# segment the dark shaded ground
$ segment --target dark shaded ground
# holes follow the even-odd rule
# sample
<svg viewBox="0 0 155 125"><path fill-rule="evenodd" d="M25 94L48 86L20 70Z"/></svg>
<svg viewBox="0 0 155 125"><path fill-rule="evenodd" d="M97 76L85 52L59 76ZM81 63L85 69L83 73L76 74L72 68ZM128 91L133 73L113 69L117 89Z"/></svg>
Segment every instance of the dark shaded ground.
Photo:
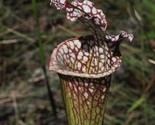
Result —
<svg viewBox="0 0 155 125"><path fill-rule="evenodd" d="M17 0L12 1L0 0L0 125L66 125L66 118L63 104L61 96L61 88L57 74L47 72L50 84L54 97L56 105L56 109L58 114L58 120L55 120L50 104L47 92L45 75L42 69L39 53L40 50L38 41L41 40L45 49L42 53L45 54L46 59L45 62L47 68L50 55L54 47L59 43L71 37L83 35L90 33L79 23L72 23L67 20L63 12L59 12L53 7L49 7L49 1L37 1L37 5L39 13L38 19L39 19L40 34L38 37L37 32L38 28L37 21L33 14L32 6L32 2L28 0L17 1ZM123 64L119 71L115 73L112 82L111 90L107 107L107 112L105 118L105 125L155 125L155 104L154 106L155 98L154 96L155 92L155 41L155 22L154 24L155 2L152 0L149 1L145 0L138 0L135 2L131 0L131 7L129 3L130 0L125 1L123 0L118 1L112 0L96 0L95 3L98 8L102 8L106 15L109 24L108 31L111 33L115 34L119 32L119 30L124 30L134 34L135 38L133 43L123 43L121 46L123 58Z"/></svg>

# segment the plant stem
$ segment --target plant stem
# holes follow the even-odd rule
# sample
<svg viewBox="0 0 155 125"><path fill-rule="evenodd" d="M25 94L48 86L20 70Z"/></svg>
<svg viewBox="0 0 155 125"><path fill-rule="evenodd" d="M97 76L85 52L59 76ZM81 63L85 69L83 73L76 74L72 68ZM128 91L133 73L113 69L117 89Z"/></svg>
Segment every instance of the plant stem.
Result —
<svg viewBox="0 0 155 125"><path fill-rule="evenodd" d="M45 77L46 83L45 81L47 89L50 103L52 109L54 114L55 119L57 119L56 105L55 102L53 94L50 88L50 86L48 78L46 69L45 64L45 53L44 44L42 42L40 32L39 21L39 17L37 5L36 0L32 0L32 7L35 19L36 19L37 26L36 29L36 33L39 40L38 39L39 47L40 60L41 66Z"/></svg>

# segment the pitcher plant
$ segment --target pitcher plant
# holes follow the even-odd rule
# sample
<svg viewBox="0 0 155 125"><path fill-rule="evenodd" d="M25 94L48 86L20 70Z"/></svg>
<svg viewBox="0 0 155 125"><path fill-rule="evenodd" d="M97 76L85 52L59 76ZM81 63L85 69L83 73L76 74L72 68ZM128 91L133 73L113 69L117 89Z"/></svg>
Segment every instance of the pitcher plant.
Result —
<svg viewBox="0 0 155 125"><path fill-rule="evenodd" d="M62 83L63 93L68 121L69 125L103 125L104 115L106 107L106 102L110 86L111 79L111 75L119 68L122 60L121 54L119 48L120 43L126 40L131 42L133 38L133 34L128 34L124 31L122 31L117 35L110 35L106 33L107 23L104 13L100 9L96 9L93 3L88 0L84 0L82 3L77 0L70 2L66 0L51 0L51 4L55 6L59 10L66 11L67 17L70 21L74 21L78 20L82 22L92 33L92 35L77 37L79 38L72 38L61 43L54 49L51 55L49 66L49 70L58 73L61 83Z"/></svg>

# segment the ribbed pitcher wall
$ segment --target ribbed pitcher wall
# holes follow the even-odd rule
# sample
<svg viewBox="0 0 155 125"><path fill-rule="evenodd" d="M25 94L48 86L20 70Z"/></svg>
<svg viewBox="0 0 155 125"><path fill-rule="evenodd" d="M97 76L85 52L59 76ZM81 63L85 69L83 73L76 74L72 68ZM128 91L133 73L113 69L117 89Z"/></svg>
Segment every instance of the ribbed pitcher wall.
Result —
<svg viewBox="0 0 155 125"><path fill-rule="evenodd" d="M101 77L103 78L87 78L77 77L62 75L59 74L60 79L62 84L64 100L65 101L66 111L69 123L69 125L103 125L103 122L105 110L107 95L109 90L111 78L111 76Z"/></svg>

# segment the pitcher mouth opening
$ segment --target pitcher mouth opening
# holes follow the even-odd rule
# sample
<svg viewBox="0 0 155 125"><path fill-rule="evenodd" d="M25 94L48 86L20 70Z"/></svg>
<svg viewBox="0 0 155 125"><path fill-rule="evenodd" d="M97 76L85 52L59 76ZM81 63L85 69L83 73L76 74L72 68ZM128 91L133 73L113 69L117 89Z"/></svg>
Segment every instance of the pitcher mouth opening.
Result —
<svg viewBox="0 0 155 125"><path fill-rule="evenodd" d="M78 20L84 24L92 33L94 35L82 37L69 39L62 43L57 46L54 50L51 56L51 58L49 66L49 70L57 72L57 73L66 75L83 77L88 78L98 78L110 75L111 74L116 71L116 69L120 67L121 61L121 55L119 49L120 41L124 40L128 39L126 40L132 41L133 37L133 35L131 34L127 34L127 33L123 31L118 35L110 35L106 33L107 26L107 22L104 14L101 9L98 9L94 7L94 3L88 0L84 0L82 3L77 0L70 2L67 0L51 0L51 4L53 4L58 10L62 10L66 12L67 13L67 17L70 21L74 21Z"/></svg>
<svg viewBox="0 0 155 125"><path fill-rule="evenodd" d="M109 43L112 43L110 42L104 41L104 40L100 38L96 38L95 36L91 35L88 36L75 38L73 38L65 41L58 45L54 50L51 56L49 67L49 70L52 71L57 72L57 73L66 75L82 77L89 78L98 78L110 75L114 72L116 71L116 69L120 67L121 62L121 58L119 50L119 48Z"/></svg>

